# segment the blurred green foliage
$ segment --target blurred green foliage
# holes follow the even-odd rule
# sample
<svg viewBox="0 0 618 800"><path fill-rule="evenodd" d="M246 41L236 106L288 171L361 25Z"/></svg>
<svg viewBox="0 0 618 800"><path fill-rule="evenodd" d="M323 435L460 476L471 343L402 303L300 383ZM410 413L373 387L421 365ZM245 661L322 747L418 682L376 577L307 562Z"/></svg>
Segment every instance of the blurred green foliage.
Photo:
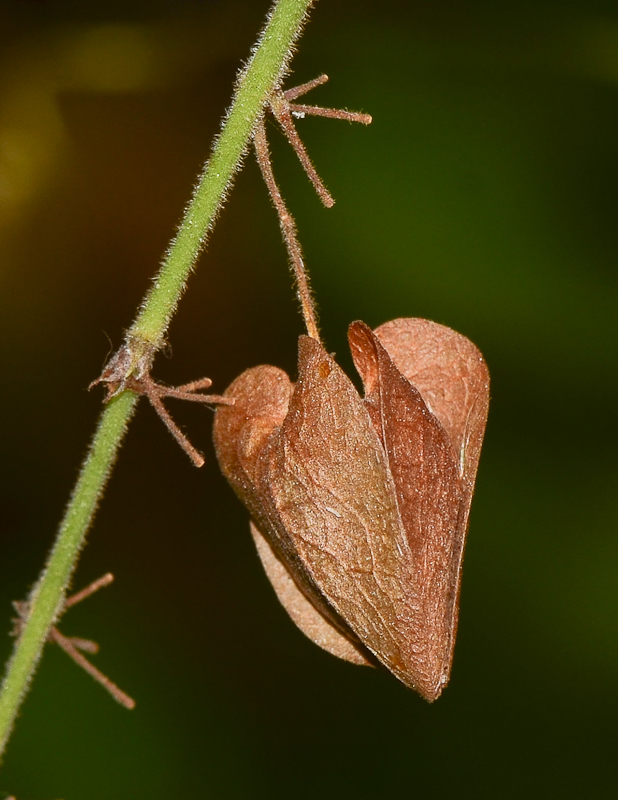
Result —
<svg viewBox="0 0 618 800"><path fill-rule="evenodd" d="M451 686L432 707L383 674L338 662L303 638L280 608L252 549L245 512L217 472L210 442L210 411L169 405L209 462L196 471L146 405L138 412L77 573L76 589L111 569L117 582L63 619L62 632L96 639L102 649L95 662L139 702L131 714L117 706L61 653L49 646L9 747L0 787L21 800L156 800L160 798L477 798L614 797L618 692L618 520L615 405L618 349L618 9L613 1L538 2L319 0L296 57L291 81L302 82L326 71L332 79L308 101L373 113L370 129L312 118L298 123L302 136L337 205L324 211L279 133L270 125L276 172L299 226L328 345L349 370L345 328L355 318L375 325L398 316L426 316L462 331L484 351L492 373L492 404L467 548L458 643ZM261 26L269 0L76 2L11 0L0 6L0 347L2 415L0 501L0 628L10 629L10 600L23 597L39 572L98 414L101 394L84 391L129 323L179 218L230 97L234 76ZM276 219L252 158L248 159L169 333L173 359L157 361L155 376L176 384L208 373L220 391L245 367L270 362L295 373L296 336L302 331ZM12 643L0 641L3 661Z"/></svg>

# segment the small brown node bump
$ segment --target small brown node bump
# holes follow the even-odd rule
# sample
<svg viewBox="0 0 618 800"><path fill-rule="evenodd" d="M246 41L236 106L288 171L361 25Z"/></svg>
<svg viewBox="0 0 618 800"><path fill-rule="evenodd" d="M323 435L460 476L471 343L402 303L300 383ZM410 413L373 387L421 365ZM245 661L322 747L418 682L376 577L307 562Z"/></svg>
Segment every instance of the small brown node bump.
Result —
<svg viewBox="0 0 618 800"><path fill-rule="evenodd" d="M332 370L329 364L328 363L324 363L319 366L319 375L321 379L323 379L327 378L330 374Z"/></svg>
<svg viewBox="0 0 618 800"><path fill-rule="evenodd" d="M99 648L95 642L77 637L67 637L62 634L57 627L53 625L48 636L48 641L54 642L59 646L81 667L107 690L115 700L126 708L132 710L135 706L135 701L85 658L80 651L96 654ZM82 590L66 599L60 614L61 616L70 608L88 597L100 589L110 584L114 579L112 573L108 573L90 584ZM13 606L18 615L13 621L14 625L11 635L16 637L20 636L30 610L30 603L23 601L14 601Z"/></svg>

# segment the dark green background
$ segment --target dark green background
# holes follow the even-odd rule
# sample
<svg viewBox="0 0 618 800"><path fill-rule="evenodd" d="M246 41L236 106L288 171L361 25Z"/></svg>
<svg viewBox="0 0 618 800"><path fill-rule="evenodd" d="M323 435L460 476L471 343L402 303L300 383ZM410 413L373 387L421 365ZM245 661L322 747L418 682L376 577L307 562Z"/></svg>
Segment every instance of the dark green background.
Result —
<svg viewBox="0 0 618 800"><path fill-rule="evenodd" d="M337 205L323 210L281 135L270 125L276 173L298 222L321 313L326 344L349 369L345 327L359 317L373 326L398 316L426 316L468 335L485 354L492 374L492 403L467 547L458 641L451 684L437 704L430 706L387 674L348 665L319 650L297 631L279 606L255 556L244 511L218 473L210 442L211 411L170 402L170 411L208 457L204 469L195 470L145 403L137 414L75 577L76 589L109 570L117 582L63 619L62 632L94 638L103 648L94 661L139 702L134 713L122 709L54 647L48 648L8 750L0 787L21 800L162 800L166 798L614 798L618 710L618 525L616 408L618 339L618 8L615 1L319 0L294 61L294 82L327 72L332 78L310 101L371 112L371 128L309 118L298 126ZM177 222L230 97L234 76L262 24L269 1L13 2L0 5L0 372L2 382L0 480L0 629L10 630L10 600L23 597L39 572L100 410L101 391L85 391L132 318ZM293 373L300 323L275 216L252 158L248 159L170 330L171 359L159 358L154 375L173 384L209 374L220 391L247 366L271 362ZM8 655L11 641L2 633L0 657Z"/></svg>

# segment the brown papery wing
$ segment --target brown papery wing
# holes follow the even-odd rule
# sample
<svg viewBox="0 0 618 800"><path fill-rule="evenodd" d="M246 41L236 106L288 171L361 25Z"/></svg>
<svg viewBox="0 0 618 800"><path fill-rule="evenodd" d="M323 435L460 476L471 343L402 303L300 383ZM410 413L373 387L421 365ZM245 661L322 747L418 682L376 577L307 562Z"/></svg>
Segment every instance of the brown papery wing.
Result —
<svg viewBox="0 0 618 800"><path fill-rule="evenodd" d="M402 374L418 389L429 408L438 418L447 431L457 456L467 492L472 494L487 417L489 397L489 373L482 354L470 340L449 328L428 320L402 317L378 327L374 332Z"/></svg>
<svg viewBox="0 0 618 800"><path fill-rule="evenodd" d="M433 696L437 698L448 679L452 658L457 617L458 577L465 532L459 525L461 503L464 492L455 454L446 430L428 408L417 389L402 375L374 333L363 322L350 325L349 336L353 358L366 389L365 401L373 423L382 438L395 484L401 517L409 542L418 595L416 624L422 644L418 651L419 667Z"/></svg>
<svg viewBox="0 0 618 800"><path fill-rule="evenodd" d="M299 347L299 377L285 422L271 444L270 465L264 484L270 487L272 507L269 518L278 517L288 533L299 556L322 594L365 646L401 680L431 700L436 696L434 683L429 684L417 654L425 649L420 626L420 588L412 563L411 549L400 519L395 488L382 444L373 426L365 406L350 380L317 342L302 336Z"/></svg>
<svg viewBox="0 0 618 800"><path fill-rule="evenodd" d="M251 521L250 528L262 564L280 602L300 630L315 643L333 655L359 665L370 665L363 647L344 634L321 613L299 588L287 566L277 555L267 537L263 535L256 525Z"/></svg>
<svg viewBox="0 0 618 800"><path fill-rule="evenodd" d="M260 459L271 436L279 429L285 418L294 386L284 371L271 366L258 366L243 372L227 389L224 396L235 400L234 405L220 405L215 413L213 436L217 458L223 474L259 525L264 525L263 505L257 485Z"/></svg>
<svg viewBox="0 0 618 800"><path fill-rule="evenodd" d="M428 406L446 429L458 458L459 471L463 480L463 496L460 505L457 527L461 537L461 554L453 563L453 569L457 569L456 587L459 592L464 542L487 417L489 400L489 372L482 354L470 340L449 328L424 319L402 318L387 323L376 329L375 333L397 366L405 376L420 392Z"/></svg>
<svg viewBox="0 0 618 800"><path fill-rule="evenodd" d="M256 530L261 531L282 564L305 595L321 614L336 620L340 628L345 628L315 585L298 554L282 520L272 512L272 505L267 504L270 493L268 470L270 447L286 417L294 386L285 372L277 368L265 365L246 370L226 389L225 396L234 399L234 405L218 407L223 413L215 414L213 433L216 452L221 470L241 500L246 506L256 524ZM279 572L266 569L269 579ZM274 583L275 592L280 595L280 588ZM263 550L259 553L264 563Z"/></svg>

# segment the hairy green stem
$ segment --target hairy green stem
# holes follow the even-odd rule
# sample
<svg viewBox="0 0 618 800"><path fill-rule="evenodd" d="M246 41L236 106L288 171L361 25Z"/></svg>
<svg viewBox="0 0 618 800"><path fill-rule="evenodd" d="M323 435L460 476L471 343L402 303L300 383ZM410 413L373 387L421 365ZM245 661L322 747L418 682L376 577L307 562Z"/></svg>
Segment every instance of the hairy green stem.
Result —
<svg viewBox="0 0 618 800"><path fill-rule="evenodd" d="M205 168L192 200L187 208L178 234L168 249L161 270L157 276L137 318L129 332L130 336L144 341L158 348L161 344L176 305L209 231L221 207L233 177L246 151L252 134L269 96L282 80L293 51L294 41L300 33L307 13L313 1L281 0L275 6L248 67L240 75L234 102L228 114L211 158Z"/></svg>
<svg viewBox="0 0 618 800"><path fill-rule="evenodd" d="M167 252L161 268L128 334L128 339L143 343L145 349L156 350L161 346L170 321L189 276L215 219L223 204L235 173L239 167L267 98L282 80L308 11L315 0L279 0L274 5L247 67L240 74L232 104L178 231ZM61 611L68 586L128 424L136 406L137 397L132 391L124 391L112 400L105 408L45 568L29 598L29 609L7 668L0 692L0 756L4 751L20 706L31 681L50 630Z"/></svg>
<svg viewBox="0 0 618 800"><path fill-rule="evenodd" d="M59 530L55 544L43 573L28 599L28 614L7 669L0 696L0 753L4 749L18 709L37 665L50 630L62 608L66 589L85 539L85 533L92 519L115 460L123 436L136 405L137 396L128 390L110 402L104 410Z"/></svg>

